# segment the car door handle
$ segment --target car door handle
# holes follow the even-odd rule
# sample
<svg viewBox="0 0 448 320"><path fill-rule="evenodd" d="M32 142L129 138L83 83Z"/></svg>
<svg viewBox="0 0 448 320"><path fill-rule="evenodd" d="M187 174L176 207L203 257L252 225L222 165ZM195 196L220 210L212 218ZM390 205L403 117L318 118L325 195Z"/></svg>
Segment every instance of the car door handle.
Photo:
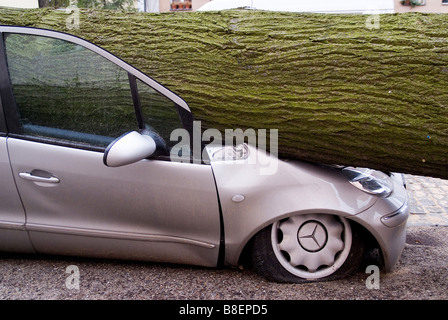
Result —
<svg viewBox="0 0 448 320"><path fill-rule="evenodd" d="M48 177L38 176L40 175L35 175L29 172L23 172L19 173L19 175L22 179L30 181L44 183L48 183L55 184L60 182L59 178L52 176Z"/></svg>

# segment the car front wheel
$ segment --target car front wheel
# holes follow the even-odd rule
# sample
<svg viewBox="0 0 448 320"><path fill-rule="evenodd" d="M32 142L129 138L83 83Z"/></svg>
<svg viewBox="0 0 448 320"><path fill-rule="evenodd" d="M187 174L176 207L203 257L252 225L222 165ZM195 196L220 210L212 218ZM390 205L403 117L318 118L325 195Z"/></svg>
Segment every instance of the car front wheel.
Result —
<svg viewBox="0 0 448 320"><path fill-rule="evenodd" d="M306 214L293 216L276 222L258 233L254 238L252 254L252 262L259 273L274 281L296 283L314 281L332 280L347 276L355 271L361 263L363 252L363 245L356 228L353 228L348 220L339 216L323 214Z"/></svg>

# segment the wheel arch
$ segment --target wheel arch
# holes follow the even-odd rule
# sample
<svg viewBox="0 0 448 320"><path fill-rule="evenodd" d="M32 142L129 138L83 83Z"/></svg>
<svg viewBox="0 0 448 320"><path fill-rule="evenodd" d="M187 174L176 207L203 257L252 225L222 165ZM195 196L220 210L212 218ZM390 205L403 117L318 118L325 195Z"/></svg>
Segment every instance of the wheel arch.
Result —
<svg viewBox="0 0 448 320"><path fill-rule="evenodd" d="M287 261L279 258L271 241L272 233L271 229L276 223L267 226L256 233L246 244L239 257L239 265L245 268L252 269L261 275L272 281L279 282L288 282L297 283L319 281L324 281L338 279L348 276L360 270L366 263L366 258L370 258L370 264L380 264L372 260L381 260L381 255L376 254L368 256L365 254L371 252L371 249L376 248L376 242L369 231L360 224L346 217L342 214L330 214L322 213L303 214L307 216L304 220L299 218L299 221L313 221L314 217L325 224L331 220L317 218L322 215L345 218L341 222L345 224L349 223L350 245L344 249L345 255L341 250L339 258L334 257L334 262L326 268L319 269L319 271L303 269L297 273L290 266ZM327 261L332 249L320 257L322 258L315 257L310 260L311 256L298 259L304 262L306 267L315 265L314 263L320 260L322 262ZM289 221L285 221L284 223L291 225ZM289 253L293 253L289 249L285 249ZM296 262L298 257L296 254L295 260ZM295 217L300 216L295 213ZM298 222L296 218L294 221Z"/></svg>
<svg viewBox="0 0 448 320"><path fill-rule="evenodd" d="M366 256L365 258L369 261L373 261L379 264L380 269L385 267L384 256L384 248L381 247L377 239L374 234L369 228L359 221L356 221L350 218L347 214L339 212L325 212L325 214L339 215L337 216L348 218L349 221L352 228L357 230L356 234L357 233L361 240L366 252ZM251 263L250 259L253 248L253 242L257 234L267 228L271 227L276 220L269 224L257 230L250 238L245 244L243 248L240 252L238 259L238 265L244 267L251 267ZM296 214L307 214L311 212L294 212L284 218L283 219Z"/></svg>
<svg viewBox="0 0 448 320"><path fill-rule="evenodd" d="M315 213L333 215L348 219L352 228L356 228L361 237L361 239L366 247L366 250L370 250L379 249L381 263L383 266L383 251L375 236L368 227L367 227L359 221L352 219L353 215L350 213L334 210L327 210L311 209L309 210L295 211L279 216L273 218L262 223L249 234L247 236L240 249L237 250L237 258L235 259L236 263L230 263L230 264L235 265L245 266L250 264L248 260L255 236L266 228L271 227L273 223L296 215L315 214Z"/></svg>

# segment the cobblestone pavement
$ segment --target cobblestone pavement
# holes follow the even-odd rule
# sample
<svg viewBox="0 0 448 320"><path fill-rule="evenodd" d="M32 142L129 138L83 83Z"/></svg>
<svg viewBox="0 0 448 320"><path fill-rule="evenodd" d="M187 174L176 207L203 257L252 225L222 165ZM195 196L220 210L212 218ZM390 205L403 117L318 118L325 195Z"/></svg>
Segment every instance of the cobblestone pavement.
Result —
<svg viewBox="0 0 448 320"><path fill-rule="evenodd" d="M406 183L409 197L410 211L410 216L408 222L408 226L448 225L448 180L409 175L405 175Z"/></svg>

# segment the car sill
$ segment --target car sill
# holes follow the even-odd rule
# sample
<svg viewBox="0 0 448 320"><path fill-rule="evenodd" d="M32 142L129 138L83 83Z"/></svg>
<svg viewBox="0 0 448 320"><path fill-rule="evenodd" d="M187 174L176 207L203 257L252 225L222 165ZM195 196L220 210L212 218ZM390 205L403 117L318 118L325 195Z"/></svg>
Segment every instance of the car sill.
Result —
<svg viewBox="0 0 448 320"><path fill-rule="evenodd" d="M31 224L27 223L26 228L29 231L55 233L70 235L82 236L117 239L122 240L151 241L149 242L166 242L188 244L205 248L212 249L216 247L216 245L205 242L192 239L163 235L155 235L135 233L129 233L110 231L86 229L75 228L54 226L35 224Z"/></svg>

